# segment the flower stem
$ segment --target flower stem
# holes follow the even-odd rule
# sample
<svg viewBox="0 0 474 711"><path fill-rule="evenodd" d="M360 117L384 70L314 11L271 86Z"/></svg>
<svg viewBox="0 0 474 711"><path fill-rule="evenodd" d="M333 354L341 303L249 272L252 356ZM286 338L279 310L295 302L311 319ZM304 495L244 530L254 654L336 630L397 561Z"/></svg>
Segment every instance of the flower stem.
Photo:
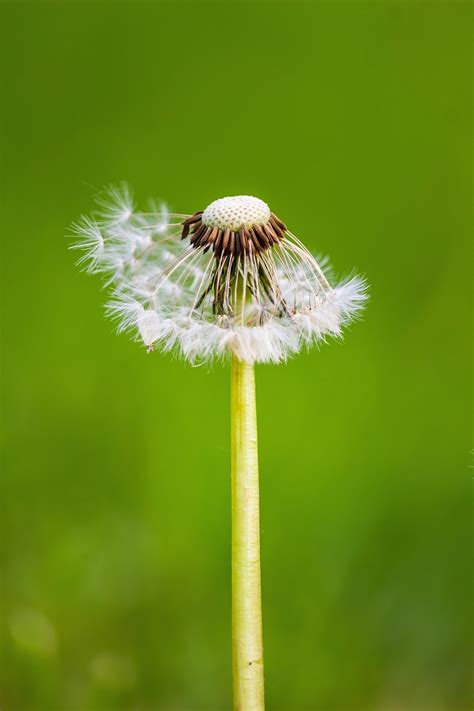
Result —
<svg viewBox="0 0 474 711"><path fill-rule="evenodd" d="M231 416L232 484L232 632L234 711L264 711L264 684L261 601L259 508L259 490L255 380L254 367L232 356Z"/></svg>

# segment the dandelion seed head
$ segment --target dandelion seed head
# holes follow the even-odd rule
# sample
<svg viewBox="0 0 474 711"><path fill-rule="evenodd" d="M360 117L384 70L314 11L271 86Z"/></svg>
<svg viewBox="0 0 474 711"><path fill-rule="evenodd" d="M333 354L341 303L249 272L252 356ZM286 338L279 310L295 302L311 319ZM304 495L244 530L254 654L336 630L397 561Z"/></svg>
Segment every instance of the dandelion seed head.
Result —
<svg viewBox="0 0 474 711"><path fill-rule="evenodd" d="M100 211L94 219L84 218L75 227L76 247L85 251L80 261L89 271L103 273L113 293L107 312L118 321L118 331L131 331L150 350L175 351L193 364L222 359L232 353L247 363L278 363L307 347L331 337L341 338L344 326L359 315L367 298L367 286L362 278L354 276L337 283L332 275L327 259L316 259L263 200L249 195L219 198L203 210L187 215L172 213L163 203L144 213L134 209L128 189L110 190L110 204L100 199Z"/></svg>

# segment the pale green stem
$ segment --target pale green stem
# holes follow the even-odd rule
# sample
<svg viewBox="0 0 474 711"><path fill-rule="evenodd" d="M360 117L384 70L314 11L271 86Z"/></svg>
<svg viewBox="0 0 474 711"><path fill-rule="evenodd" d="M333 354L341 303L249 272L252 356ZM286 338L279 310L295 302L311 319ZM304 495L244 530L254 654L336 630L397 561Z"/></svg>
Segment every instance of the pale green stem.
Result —
<svg viewBox="0 0 474 711"><path fill-rule="evenodd" d="M259 503L259 489L255 381L254 367L237 359L234 355L232 362L231 416L232 481L232 632L234 711L264 711L264 685L261 596Z"/></svg>

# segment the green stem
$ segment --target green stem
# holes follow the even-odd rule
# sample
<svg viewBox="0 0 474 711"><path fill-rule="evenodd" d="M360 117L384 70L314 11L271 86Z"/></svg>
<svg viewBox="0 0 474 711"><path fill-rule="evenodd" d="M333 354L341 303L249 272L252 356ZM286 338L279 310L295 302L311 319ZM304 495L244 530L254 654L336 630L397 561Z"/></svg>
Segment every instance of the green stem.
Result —
<svg viewBox="0 0 474 711"><path fill-rule="evenodd" d="M254 367L239 360L233 355L232 363L231 416L232 480L232 632L234 711L264 711L264 684L261 601L259 506L259 492L257 430Z"/></svg>

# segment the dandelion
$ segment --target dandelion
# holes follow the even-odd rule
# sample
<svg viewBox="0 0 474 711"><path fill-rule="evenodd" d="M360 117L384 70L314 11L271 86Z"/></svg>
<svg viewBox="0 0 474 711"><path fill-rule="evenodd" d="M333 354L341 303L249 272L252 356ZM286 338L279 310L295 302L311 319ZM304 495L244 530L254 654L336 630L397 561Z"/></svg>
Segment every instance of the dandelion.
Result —
<svg viewBox="0 0 474 711"><path fill-rule="evenodd" d="M150 350L174 351L194 364L230 357L232 362L231 393L232 497L232 614L234 709L242 711L259 711L264 708L260 575L258 463L254 363L280 363L305 348L331 337L341 338L343 327L360 314L367 296L365 280L355 275L335 284L326 260L317 260L262 199L250 196L223 197L193 214L170 213L164 204L147 212L137 212L127 188L110 191L94 219L84 217L73 227L78 239L73 246L85 252L78 262L90 272L103 274L113 293L107 310L118 322L119 331L131 331Z"/></svg>

